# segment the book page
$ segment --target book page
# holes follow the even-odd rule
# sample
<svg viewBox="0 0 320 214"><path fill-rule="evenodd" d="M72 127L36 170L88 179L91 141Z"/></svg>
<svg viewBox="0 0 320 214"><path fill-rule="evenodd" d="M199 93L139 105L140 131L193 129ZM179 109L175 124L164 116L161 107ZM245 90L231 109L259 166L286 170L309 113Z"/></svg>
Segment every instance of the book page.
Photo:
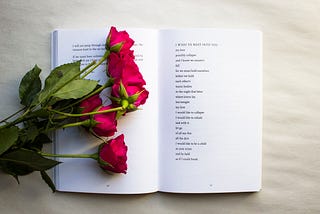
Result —
<svg viewBox="0 0 320 214"><path fill-rule="evenodd" d="M135 44L133 48L135 52L136 62L147 83L146 87L150 94L146 104L142 106L140 110L127 114L118 121L118 131L115 136L125 134L125 142L128 147L128 158L127 162L128 166L127 174L119 174L109 175L101 170L96 161L89 159L71 159L61 158L57 160L64 162L55 168L55 182L58 190L62 191L123 194L152 192L157 191L158 177L157 138L158 140L157 125L158 118L156 113L158 108L157 83L157 31L153 30L135 29L128 30L128 34L135 40ZM90 63L93 59L97 60L104 54L105 48L105 42L109 29L103 30L61 30L54 32L52 42L53 40L53 67L74 61L81 60L82 67ZM102 142L97 140L80 127L79 128L60 130L56 135L55 148L55 153L61 154L92 153L96 152L98 145ZM107 81L105 73L105 64L97 68L88 78L93 79L99 79L101 84Z"/></svg>
<svg viewBox="0 0 320 214"><path fill-rule="evenodd" d="M261 136L262 114L262 70L261 33L256 31L234 30L195 29L191 30L162 30L159 35L160 44L159 59L160 99L159 117L160 121L159 143L160 155L160 191L175 192L198 193L257 191L260 189L261 175Z"/></svg>

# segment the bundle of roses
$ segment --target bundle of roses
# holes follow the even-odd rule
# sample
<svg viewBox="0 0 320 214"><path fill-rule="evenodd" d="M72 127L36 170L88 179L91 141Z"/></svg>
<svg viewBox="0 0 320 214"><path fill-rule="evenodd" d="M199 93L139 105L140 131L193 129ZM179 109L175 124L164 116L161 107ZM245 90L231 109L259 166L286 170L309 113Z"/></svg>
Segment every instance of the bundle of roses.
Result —
<svg viewBox="0 0 320 214"><path fill-rule="evenodd" d="M146 83L135 62L132 47L134 42L125 31L118 31L112 26L106 40L106 52L98 62L94 61L81 70L80 61L62 65L54 69L46 79L43 89L39 76L41 69L36 66L23 77L19 87L19 94L23 108L0 122L0 167L2 171L13 176L18 180L18 176L25 175L39 170L43 180L55 191L55 186L45 171L61 163L45 157L84 158L93 158L103 170L116 173L127 173L127 147L124 141L124 135L122 134L112 139L117 130L117 121L127 113L135 110L146 102L149 93L144 87ZM91 133L102 141L96 153L92 154L49 154L42 151L43 144L52 142L48 134L55 130L75 126L82 126ZM106 60L106 74L109 80L103 85L99 85L97 81L84 78ZM104 106L101 97L101 91L111 86L111 92L108 98L112 101L110 105Z"/></svg>

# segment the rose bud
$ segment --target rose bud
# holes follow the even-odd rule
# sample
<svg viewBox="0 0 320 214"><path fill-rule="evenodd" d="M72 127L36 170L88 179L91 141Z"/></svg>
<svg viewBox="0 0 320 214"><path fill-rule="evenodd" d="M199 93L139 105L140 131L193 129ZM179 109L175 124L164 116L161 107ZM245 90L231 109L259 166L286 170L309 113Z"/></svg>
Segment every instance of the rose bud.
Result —
<svg viewBox="0 0 320 214"><path fill-rule="evenodd" d="M99 148L99 156L98 161L100 165L101 168L107 171L118 173L122 173L126 174L127 166L127 147L125 144L124 140L124 136L123 134L113 139L108 141L107 143L103 143Z"/></svg>
<svg viewBox="0 0 320 214"><path fill-rule="evenodd" d="M117 131L117 127L116 112L110 112L106 113L98 114L93 115L91 125L92 123L91 129L96 135L101 136L108 137L113 136L116 131ZM98 112L101 111L107 110L113 108L112 104L108 106L104 106L97 109Z"/></svg>
<svg viewBox="0 0 320 214"><path fill-rule="evenodd" d="M112 26L108 35L106 42L106 49L112 51L110 52L115 52L117 53L121 51L121 52L125 52L129 50L132 46L134 42L129 36L129 34L125 31L117 31L117 29L116 28Z"/></svg>

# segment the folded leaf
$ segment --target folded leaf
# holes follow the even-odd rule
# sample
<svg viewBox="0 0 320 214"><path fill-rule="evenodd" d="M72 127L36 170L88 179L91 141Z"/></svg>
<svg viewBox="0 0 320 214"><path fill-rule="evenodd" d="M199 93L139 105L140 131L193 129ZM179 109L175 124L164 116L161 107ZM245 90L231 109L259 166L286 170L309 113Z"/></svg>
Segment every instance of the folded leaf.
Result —
<svg viewBox="0 0 320 214"><path fill-rule="evenodd" d="M48 174L44 171L40 171L42 179L46 182L49 187L51 188L52 192L55 192L56 190L55 186Z"/></svg>
<svg viewBox="0 0 320 214"><path fill-rule="evenodd" d="M18 134L19 130L18 127L14 126L9 128L0 129L0 155L2 154L10 148L16 142L18 138Z"/></svg>
<svg viewBox="0 0 320 214"><path fill-rule="evenodd" d="M13 176L17 179L17 176L21 176L29 174L33 172L34 170L32 168L25 165L17 164L13 162L7 161L0 161L0 164L1 168L4 172Z"/></svg>
<svg viewBox="0 0 320 214"><path fill-rule="evenodd" d="M0 161L6 161L10 162L27 167L36 171L41 171L49 169L55 166L60 163L60 162L50 159L48 159L42 156L36 152L30 150L20 149L21 150L16 150L9 153L5 154L0 157Z"/></svg>
<svg viewBox="0 0 320 214"><path fill-rule="evenodd" d="M49 143L53 142L51 140L46 134L40 133L34 140L34 141L29 144L28 147L33 150L36 150L41 151L43 147L43 144Z"/></svg>
<svg viewBox="0 0 320 214"><path fill-rule="evenodd" d="M41 81L39 75L41 71L41 69L36 65L35 64L34 68L25 74L20 83L19 90L19 96L21 100L21 104L26 106L30 106L32 102L37 94L41 89Z"/></svg>

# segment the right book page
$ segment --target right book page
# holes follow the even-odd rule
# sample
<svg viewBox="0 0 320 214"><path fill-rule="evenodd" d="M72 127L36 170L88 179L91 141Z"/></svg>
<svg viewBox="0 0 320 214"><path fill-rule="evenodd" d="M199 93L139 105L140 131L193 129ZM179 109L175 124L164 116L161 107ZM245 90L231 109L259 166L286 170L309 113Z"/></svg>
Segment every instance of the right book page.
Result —
<svg viewBox="0 0 320 214"><path fill-rule="evenodd" d="M159 114L159 157L160 179L159 190L167 192L202 193L259 191L261 187L261 151L262 129L262 35L260 31L242 30L202 29L189 29L187 30L161 30L159 34L159 91L160 95Z"/></svg>

